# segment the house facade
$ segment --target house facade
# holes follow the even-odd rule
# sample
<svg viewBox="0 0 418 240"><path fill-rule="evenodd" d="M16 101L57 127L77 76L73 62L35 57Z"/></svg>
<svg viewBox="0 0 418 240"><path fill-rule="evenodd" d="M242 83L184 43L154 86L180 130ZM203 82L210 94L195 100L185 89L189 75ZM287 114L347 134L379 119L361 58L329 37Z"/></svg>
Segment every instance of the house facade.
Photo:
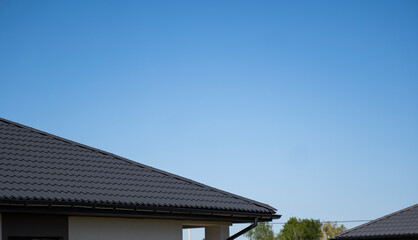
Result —
<svg viewBox="0 0 418 240"><path fill-rule="evenodd" d="M217 240L234 239L238 235L230 236L229 227L235 223L250 223L251 225L238 234L243 233L256 225L258 221L270 221L280 217L274 208L268 205L224 191L97 149L19 124L5 119L0 120L0 240L47 240L142 239L182 239L182 229L204 227L206 240Z"/></svg>

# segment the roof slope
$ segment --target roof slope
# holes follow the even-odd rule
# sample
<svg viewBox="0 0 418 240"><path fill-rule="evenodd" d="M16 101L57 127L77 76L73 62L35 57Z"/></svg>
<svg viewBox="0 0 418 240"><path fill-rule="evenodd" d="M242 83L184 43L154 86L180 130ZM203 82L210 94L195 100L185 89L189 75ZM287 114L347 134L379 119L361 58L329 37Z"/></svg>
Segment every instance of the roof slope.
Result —
<svg viewBox="0 0 418 240"><path fill-rule="evenodd" d="M0 201L5 200L65 202L96 204L119 204L139 207L143 206L158 207L199 209L270 214L275 214L275 209L267 205L207 186L115 155L61 138L47 133L0 118Z"/></svg>
<svg viewBox="0 0 418 240"><path fill-rule="evenodd" d="M367 223L346 231L342 233L335 237L335 239L368 239L391 238L403 238L418 237L418 204L412 206L393 213Z"/></svg>

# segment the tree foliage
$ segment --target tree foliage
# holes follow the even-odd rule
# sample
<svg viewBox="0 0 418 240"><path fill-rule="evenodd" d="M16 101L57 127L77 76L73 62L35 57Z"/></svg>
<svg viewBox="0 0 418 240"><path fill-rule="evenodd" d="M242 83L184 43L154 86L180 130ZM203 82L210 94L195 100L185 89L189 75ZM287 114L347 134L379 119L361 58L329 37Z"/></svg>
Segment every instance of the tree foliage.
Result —
<svg viewBox="0 0 418 240"><path fill-rule="evenodd" d="M320 240L323 234L321 229L322 225L319 220L309 219L304 219L290 218L283 227L279 234L275 235L271 224L263 222L261 223L255 228L247 232L244 236L250 240Z"/></svg>
<svg viewBox="0 0 418 240"><path fill-rule="evenodd" d="M277 237L278 240L320 240L323 235L321 229L322 225L319 220L309 219L298 219L294 217L289 219L283 227L283 228L280 232Z"/></svg>
<svg viewBox="0 0 418 240"><path fill-rule="evenodd" d="M264 222L262 222L258 224L258 226L247 232L244 236L250 240L275 240L274 232L271 224Z"/></svg>
<svg viewBox="0 0 418 240"><path fill-rule="evenodd" d="M343 225L338 226L337 223L333 222L328 222L324 224L323 223L322 230L324 234L322 238L322 240L328 240L333 238L340 233L346 230L346 227Z"/></svg>

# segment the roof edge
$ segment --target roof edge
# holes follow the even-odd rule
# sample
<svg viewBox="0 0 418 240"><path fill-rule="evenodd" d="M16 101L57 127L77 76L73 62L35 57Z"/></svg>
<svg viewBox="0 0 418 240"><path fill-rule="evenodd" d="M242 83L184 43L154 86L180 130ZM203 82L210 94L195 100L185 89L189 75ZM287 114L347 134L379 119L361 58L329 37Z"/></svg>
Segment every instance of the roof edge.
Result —
<svg viewBox="0 0 418 240"><path fill-rule="evenodd" d="M86 203L82 202L78 203L70 202L46 201L28 201L22 200L8 201L0 200L0 212L30 212L57 213L61 214L66 213L82 213L85 215L90 215L101 214L112 217L124 216L137 217L144 217L163 218L167 217L171 218L196 219L203 218L207 220L220 219L224 218L238 222L250 222L256 218L258 218L262 221L271 221L274 219L279 219L282 215L268 214L263 214L248 212L211 210L207 209L182 208L158 207L151 207L131 205L119 205Z"/></svg>

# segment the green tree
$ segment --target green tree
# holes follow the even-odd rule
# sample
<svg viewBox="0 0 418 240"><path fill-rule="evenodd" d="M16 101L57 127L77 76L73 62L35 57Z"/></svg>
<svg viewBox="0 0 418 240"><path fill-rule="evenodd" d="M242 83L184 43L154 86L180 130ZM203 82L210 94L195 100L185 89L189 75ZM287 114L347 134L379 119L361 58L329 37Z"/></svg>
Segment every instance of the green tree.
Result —
<svg viewBox="0 0 418 240"><path fill-rule="evenodd" d="M247 232L244 236L249 239L252 240L274 240L275 238L273 229L271 224L264 222L262 222L258 224L258 226Z"/></svg>
<svg viewBox="0 0 418 240"><path fill-rule="evenodd" d="M322 238L322 240L328 240L333 238L340 233L346 230L346 227L343 225L338 226L337 223L333 222L327 222L322 226L322 230L324 234Z"/></svg>
<svg viewBox="0 0 418 240"><path fill-rule="evenodd" d="M288 220L284 225L282 230L280 232L277 237L278 240L320 240L323 235L321 229L322 225L319 220L309 219L298 219L294 217Z"/></svg>

